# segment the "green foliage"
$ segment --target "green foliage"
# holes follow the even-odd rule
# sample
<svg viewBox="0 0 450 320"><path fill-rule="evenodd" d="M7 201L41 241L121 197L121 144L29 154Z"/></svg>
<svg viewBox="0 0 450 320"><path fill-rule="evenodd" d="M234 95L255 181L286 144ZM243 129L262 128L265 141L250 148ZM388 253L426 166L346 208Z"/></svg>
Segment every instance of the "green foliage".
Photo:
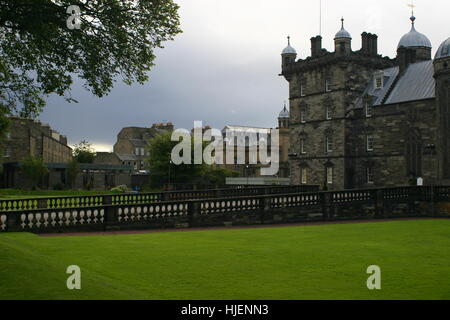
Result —
<svg viewBox="0 0 450 320"><path fill-rule="evenodd" d="M161 187L164 183L169 183L213 185L224 185L226 177L235 177L239 174L233 171L204 164L199 165L189 164L176 165L171 162L171 154L172 150L179 142L175 141L171 141L171 132L167 132L156 137L149 141L149 155L147 159L148 167L150 174L151 187ZM194 159L194 154L193 140L191 140L191 159ZM207 147L207 143L203 143L203 148Z"/></svg>
<svg viewBox="0 0 450 320"><path fill-rule="evenodd" d="M381 300L388 299L411 300L436 299L450 299L450 286L448 282L450 254L449 219L393 221L388 222L285 227L140 234L44 237L28 233L0 233L0 300L31 299L152 299L159 300L172 299L263 300L342 299L346 300L361 299ZM64 272L68 266L75 263L82 268L82 290L67 290L65 285L68 275ZM368 276L367 267L374 264L379 265L382 271L382 290L367 290L366 283Z"/></svg>
<svg viewBox="0 0 450 320"><path fill-rule="evenodd" d="M69 178L69 183L72 189L75 185L75 184L77 177L80 172L80 168L78 160L75 158L73 158L71 162L70 162L67 170L68 180Z"/></svg>
<svg viewBox="0 0 450 320"><path fill-rule="evenodd" d="M36 188L41 181L49 172L47 167L41 158L37 158L29 154L22 162L20 166L20 169L23 175L29 179L32 183L33 189Z"/></svg>
<svg viewBox="0 0 450 320"><path fill-rule="evenodd" d="M73 153L74 159L79 163L93 163L94 159L96 155L95 151L91 144L88 141L84 140L78 144L74 146Z"/></svg>
<svg viewBox="0 0 450 320"><path fill-rule="evenodd" d="M126 185L121 185L116 187L115 187L111 189L111 192L118 193L125 193L130 190L128 188Z"/></svg>
<svg viewBox="0 0 450 320"><path fill-rule="evenodd" d="M180 142L171 141L172 132L168 132L157 136L149 141L149 155L146 160L150 174L151 187L160 187L165 183L194 183L201 179L205 165L184 164L180 165L174 165L171 161L171 155L172 149ZM192 150L193 155L193 147Z"/></svg>
<svg viewBox="0 0 450 320"><path fill-rule="evenodd" d="M118 76L127 84L138 83L142 84L148 80L148 72L153 67L155 58L154 49L163 47L162 43L172 39L180 32L178 10L179 6L171 0L143 0L137 1L103 0L0 0L0 104L8 108L9 113L16 113L23 117L36 117L45 105L44 96L53 93L63 96L69 101L76 101L69 95L74 76L84 80L84 87L100 98L109 93ZM70 30L66 23L70 15L65 12L70 5L78 5L81 10L81 29Z"/></svg>
<svg viewBox="0 0 450 320"><path fill-rule="evenodd" d="M238 177L240 173L224 168L219 168L211 166L207 166L204 170L203 175L203 180L204 184L209 185L224 185L227 177Z"/></svg>

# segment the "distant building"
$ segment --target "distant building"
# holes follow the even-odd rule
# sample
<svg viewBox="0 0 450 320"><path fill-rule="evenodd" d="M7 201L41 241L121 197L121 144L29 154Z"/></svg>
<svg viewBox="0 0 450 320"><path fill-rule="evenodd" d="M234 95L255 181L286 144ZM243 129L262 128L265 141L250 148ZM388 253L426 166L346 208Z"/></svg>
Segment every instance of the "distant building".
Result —
<svg viewBox="0 0 450 320"><path fill-rule="evenodd" d="M10 126L4 148L3 159L3 163L7 163L20 162L30 154L43 159L44 163L62 163L69 162L72 158L72 150L67 144L67 137L60 134L56 131L51 129L49 125L33 120L15 117L10 118Z"/></svg>
<svg viewBox="0 0 450 320"><path fill-rule="evenodd" d="M169 132L174 130L174 125L170 122L168 123L161 123L153 124L151 128L139 127L127 127L122 129L117 136L117 141L114 146L114 153L120 161L122 165L128 165L133 167L135 171L141 171L146 169L145 160L148 155L147 149L149 140L162 133ZM115 161L112 156L108 161Z"/></svg>
<svg viewBox="0 0 450 320"><path fill-rule="evenodd" d="M268 151L267 156L270 157L271 137L274 129L270 128L264 128L245 126L226 125L222 131L224 143L224 164L220 166L238 172L241 177L257 177L261 176L261 168L269 166L263 165L259 156L261 141L267 144ZM280 114L279 119L279 149L279 171L276 176L281 178L285 177L289 177L289 165L288 161L289 139L288 123L289 113L285 107ZM234 146L234 164L226 162L226 155L227 149ZM243 163L239 163L238 152L243 152L245 158ZM227 138L227 132L236 138L234 143ZM250 136L254 134L256 141L251 141ZM255 154L249 153L252 148ZM255 160L258 163L254 164Z"/></svg>
<svg viewBox="0 0 450 320"><path fill-rule="evenodd" d="M377 35L362 32L362 48L356 51L352 50L352 36L345 30L343 18L341 30L334 36L335 48L331 53L322 47L322 36L311 38L311 56L297 60L297 51L289 44L282 52L282 75L289 82L290 116L289 120L291 184L320 184L332 189L375 187L406 185L422 177L425 184L437 183L450 180L450 109L449 105L450 89L450 38L442 43L433 60L431 55L432 47L428 38L415 29L415 17L411 17L412 25L411 31L403 36L399 42L396 60L381 56L378 52Z"/></svg>
<svg viewBox="0 0 450 320"><path fill-rule="evenodd" d="M67 138L56 131L51 129L49 125L33 120L15 117L11 117L9 129L3 149L3 168L1 184L5 188L27 188L31 186L28 178L23 176L20 169L21 163L27 156L32 155L37 158L42 158L50 173L40 182L40 187L44 189L58 188L93 189L102 190L111 188L122 184L130 186L131 180L132 166L123 165L120 160L114 161L114 154L106 163L80 164L80 171L76 179L73 183L69 181L68 172L69 165L73 158L71 149L67 144ZM97 159L103 157L100 152Z"/></svg>

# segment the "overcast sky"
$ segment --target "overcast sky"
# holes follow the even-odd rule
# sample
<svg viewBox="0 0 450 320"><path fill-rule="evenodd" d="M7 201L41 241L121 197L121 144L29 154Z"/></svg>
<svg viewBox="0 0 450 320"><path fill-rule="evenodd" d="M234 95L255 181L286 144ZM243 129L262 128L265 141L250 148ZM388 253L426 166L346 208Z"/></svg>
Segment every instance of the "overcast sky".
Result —
<svg viewBox="0 0 450 320"><path fill-rule="evenodd" d="M67 103L62 98L54 96L49 97L47 106L40 119L67 136L71 145L85 139L96 145L97 151L110 151L121 128L129 126L150 126L154 122L172 121L177 128L192 128L196 119L221 130L226 124L271 127L277 126L277 117L288 97L288 83L279 75L281 67L280 53L286 45L286 36L291 35L291 43L302 60L310 54L310 38L319 34L319 0L175 0L180 6L181 26L183 33L176 37L175 41L166 43L165 48L157 52L156 66L151 72L150 81L144 85L127 86L119 82L109 96L101 99L94 97L76 82L71 95L80 103ZM332 52L334 35L340 28L341 15L345 17L345 26L353 38L353 50L359 50L361 45L361 33L365 31L379 34L379 52L394 58L399 38L410 30L408 0L322 0L322 28L323 46ZM416 29L429 37L433 45L433 55L440 43L449 37L448 17L450 10L450 2L446 0L415 0Z"/></svg>

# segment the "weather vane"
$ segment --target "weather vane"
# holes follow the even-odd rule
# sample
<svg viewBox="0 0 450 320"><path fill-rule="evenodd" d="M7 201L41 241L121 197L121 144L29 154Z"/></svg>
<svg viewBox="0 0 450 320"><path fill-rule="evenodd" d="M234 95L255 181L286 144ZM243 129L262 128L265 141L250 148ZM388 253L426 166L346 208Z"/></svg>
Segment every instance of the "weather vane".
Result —
<svg viewBox="0 0 450 320"><path fill-rule="evenodd" d="M416 6L414 4L414 0L411 0L411 4L406 5L411 8L412 14L413 17L414 15L414 9Z"/></svg>

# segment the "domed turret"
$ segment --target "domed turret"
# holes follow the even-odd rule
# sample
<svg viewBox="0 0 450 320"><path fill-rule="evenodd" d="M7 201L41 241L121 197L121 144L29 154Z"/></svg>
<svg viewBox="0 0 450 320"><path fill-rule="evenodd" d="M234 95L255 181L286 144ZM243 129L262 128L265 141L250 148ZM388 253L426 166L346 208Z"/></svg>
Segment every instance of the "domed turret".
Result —
<svg viewBox="0 0 450 320"><path fill-rule="evenodd" d="M403 48L413 49L416 53L416 60L431 60L431 53L432 45L428 37L423 34L419 32L415 29L415 21L416 19L414 15L410 18L412 25L411 30L401 38L398 45L398 49Z"/></svg>
<svg viewBox="0 0 450 320"><path fill-rule="evenodd" d="M283 50L281 54L282 58L282 69L284 69L289 65L295 62L297 55L297 53L295 49L290 45L290 36L287 37L288 41L288 44L286 48L284 49Z"/></svg>
<svg viewBox="0 0 450 320"><path fill-rule="evenodd" d="M443 42L438 49L435 56L435 60L442 59L450 57L450 38L449 38Z"/></svg>
<svg viewBox="0 0 450 320"><path fill-rule="evenodd" d="M289 122L290 114L286 106L286 102L285 101L283 110L281 111L278 118L279 128L281 129L285 129L289 128Z"/></svg>
<svg viewBox="0 0 450 320"><path fill-rule="evenodd" d="M344 18L342 18L341 21L341 30L336 34L334 39L335 43L335 53L339 55L349 55L351 52L351 42L352 38L349 32L345 30L344 25Z"/></svg>
<svg viewBox="0 0 450 320"><path fill-rule="evenodd" d="M398 48L402 47L421 47L430 48L431 50L432 46L430 40L423 34L418 32L415 28L415 21L416 19L413 15L410 19L412 22L412 27L409 33L405 34L401 39L398 45Z"/></svg>
<svg viewBox="0 0 450 320"><path fill-rule="evenodd" d="M279 119L283 119L291 117L290 116L290 114L286 107L286 103L285 102L283 110L281 111L279 115Z"/></svg>
<svg viewBox="0 0 450 320"><path fill-rule="evenodd" d="M341 29L338 33L336 33L334 40L339 39L349 39L351 40L352 38L349 32L345 30L344 25L344 18L342 18L341 21L342 22Z"/></svg>

